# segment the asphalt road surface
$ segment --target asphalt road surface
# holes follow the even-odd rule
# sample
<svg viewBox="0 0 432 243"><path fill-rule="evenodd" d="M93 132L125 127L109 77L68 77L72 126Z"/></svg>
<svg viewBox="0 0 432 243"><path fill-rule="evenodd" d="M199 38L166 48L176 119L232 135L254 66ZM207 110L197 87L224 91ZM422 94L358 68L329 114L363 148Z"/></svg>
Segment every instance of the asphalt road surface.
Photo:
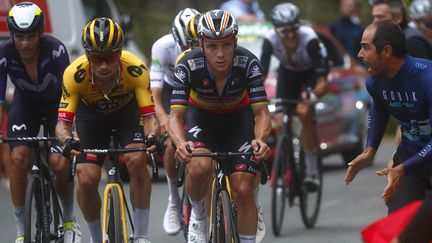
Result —
<svg viewBox="0 0 432 243"><path fill-rule="evenodd" d="M263 242L284 242L307 243L339 243L362 242L359 233L365 226L386 214L386 206L379 197L386 184L386 178L375 175L375 171L384 167L395 149L395 145L388 141L382 144L375 159L375 163L361 172L353 183L348 186L344 184L345 169L342 165L342 159L338 155L327 157L324 161L325 170L323 196L319 218L315 228L307 229L303 226L298 207L286 211L285 220L281 237L275 238L271 230L271 191L269 185L261 186L260 193L260 202L263 208L266 225L266 235ZM149 232L151 241L157 243L184 242L182 232L176 236L170 236L164 233L162 222L168 196L168 189L165 182L153 183L152 193ZM4 187L0 187L0 243L12 243L15 239L15 226L9 192ZM75 210L83 235L83 243L89 242L89 232L77 205Z"/></svg>

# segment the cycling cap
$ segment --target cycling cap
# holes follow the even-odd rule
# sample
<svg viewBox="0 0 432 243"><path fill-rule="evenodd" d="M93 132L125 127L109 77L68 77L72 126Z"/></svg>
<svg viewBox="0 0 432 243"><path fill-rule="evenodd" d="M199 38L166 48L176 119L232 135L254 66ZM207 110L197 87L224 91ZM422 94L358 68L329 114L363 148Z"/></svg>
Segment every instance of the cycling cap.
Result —
<svg viewBox="0 0 432 243"><path fill-rule="evenodd" d="M410 6L410 15L412 19L416 19L423 18L427 16L428 16L432 9L432 4L431 0L416 0L412 2Z"/></svg>
<svg viewBox="0 0 432 243"><path fill-rule="evenodd" d="M9 31L12 33L18 32L19 33L27 33L39 31L43 31L44 27L44 14L40 8L36 4L29 2L22 2L18 3L12 7L7 18L7 23Z"/></svg>
<svg viewBox="0 0 432 243"><path fill-rule="evenodd" d="M299 8L295 5L291 3L283 3L276 5L271 11L271 18L272 22L275 27L279 27L289 25L293 25L298 26L300 23L299 15L300 17L300 12Z"/></svg>
<svg viewBox="0 0 432 243"><path fill-rule="evenodd" d="M193 16L186 26L185 33L186 31L186 40L191 44L197 44L198 42L198 36L197 31L199 22L202 15L200 14L196 14L198 15Z"/></svg>
<svg viewBox="0 0 432 243"><path fill-rule="evenodd" d="M185 31L186 26L189 22L195 15L200 13L196 10L191 8L185 8L178 13L174 19L172 26L172 34L177 43L184 49L188 47L189 47L189 43L188 43Z"/></svg>
<svg viewBox="0 0 432 243"><path fill-rule="evenodd" d="M101 52L113 52L120 51L123 46L123 33L121 28L119 24L115 21L109 18L105 17L96 18L85 25L82 34L82 45L86 52L94 52L92 51Z"/></svg>
<svg viewBox="0 0 432 243"><path fill-rule="evenodd" d="M230 37L235 37L238 32L238 26L237 22L233 16L229 12L222 10L212 10L205 13L203 15L200 19L198 26L198 34L201 38L209 40L222 40L226 39Z"/></svg>

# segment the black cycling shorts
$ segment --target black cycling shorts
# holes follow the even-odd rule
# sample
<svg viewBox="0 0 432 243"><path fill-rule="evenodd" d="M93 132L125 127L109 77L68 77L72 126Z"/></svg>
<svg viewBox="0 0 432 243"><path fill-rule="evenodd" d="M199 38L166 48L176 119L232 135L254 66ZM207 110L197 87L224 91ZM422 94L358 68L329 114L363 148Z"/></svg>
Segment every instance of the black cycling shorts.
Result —
<svg viewBox="0 0 432 243"><path fill-rule="evenodd" d="M108 114L104 114L96 111L90 108L80 100L78 104L76 115L76 131L80 140L80 146L83 150L84 148L93 149L102 149L109 148L111 130L117 130L118 138L121 148L129 144L144 142L144 134L143 127L140 123L140 118L139 109L136 100L132 99L128 104L121 108ZM78 163L95 163L102 165L106 155L98 155L81 153Z"/></svg>
<svg viewBox="0 0 432 243"><path fill-rule="evenodd" d="M245 108L241 110L227 114L219 115L212 114L197 108L189 104L185 119L186 127L186 133L188 141L197 142L202 143L205 148L215 152L252 152L251 141L255 138L254 133L254 115L250 107ZM241 156L225 160L228 174L239 171L255 174L259 168L259 164L250 156Z"/></svg>
<svg viewBox="0 0 432 243"><path fill-rule="evenodd" d="M398 209L415 200L422 200L425 196L427 191L431 189L430 178L431 176L432 166L429 166L416 170L404 175L401 182L399 187L393 198L392 198L386 203L388 208L388 214ZM414 155L417 153L412 153L398 147L396 152L393 157L394 164L393 167L395 167Z"/></svg>
<svg viewBox="0 0 432 243"><path fill-rule="evenodd" d="M316 84L316 77L314 69L309 69L305 71L292 71L282 67L280 67L278 71L277 85L276 96L277 98L292 99L299 99L301 94L302 90L305 86L314 88Z"/></svg>
<svg viewBox="0 0 432 243"><path fill-rule="evenodd" d="M42 103L40 104L29 101L16 94L10 106L8 114L8 130L7 134L9 138L26 137L33 137L44 134L39 134L42 123L42 118L46 119L47 128L49 137L55 137L55 129L57 121L58 102L46 103ZM9 142L10 148L12 149L18 146L22 146L22 145L31 147L35 144L23 141L17 141L15 142ZM62 153L62 148L56 140L55 142L51 142L50 153Z"/></svg>

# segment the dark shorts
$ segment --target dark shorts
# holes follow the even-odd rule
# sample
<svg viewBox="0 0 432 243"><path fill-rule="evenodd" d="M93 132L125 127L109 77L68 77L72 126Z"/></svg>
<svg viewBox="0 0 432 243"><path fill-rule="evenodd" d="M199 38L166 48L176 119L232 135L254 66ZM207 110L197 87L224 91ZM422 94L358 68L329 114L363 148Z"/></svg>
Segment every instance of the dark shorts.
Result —
<svg viewBox="0 0 432 243"><path fill-rule="evenodd" d="M278 72L277 85L276 96L277 98L292 99L299 99L303 88L306 87L315 87L316 83L316 77L314 70L310 69L305 71L293 71L283 68L279 68Z"/></svg>
<svg viewBox="0 0 432 243"><path fill-rule="evenodd" d="M425 196L427 191L431 189L430 179L432 166L427 166L404 175L400 184L399 188L396 193L394 197L387 202L388 212L392 212L398 209L415 200L422 200ZM393 167L398 165L415 154L398 147L396 152L393 157L394 164Z"/></svg>
<svg viewBox="0 0 432 243"><path fill-rule="evenodd" d="M212 151L223 152L252 152L251 141L255 138L254 133L254 115L250 107L232 113L221 115L215 115L199 109L191 105L188 108L186 118L186 131L187 139L190 141L203 143L203 147L207 148ZM253 160L252 156L244 156L225 160L224 160L228 174L239 171L255 174L259 167L257 161Z"/></svg>
<svg viewBox="0 0 432 243"><path fill-rule="evenodd" d="M58 102L46 103L39 104L19 98L14 98L9 109L8 115L7 128L7 134L9 138L26 137L34 137L39 135L40 130L42 123L42 118L45 118L49 137L55 137L55 129L57 121ZM23 141L17 141L15 142L9 142L10 148L12 149L18 146L27 146L31 147L35 144ZM50 153L62 153L62 148L58 142L51 142Z"/></svg>
<svg viewBox="0 0 432 243"><path fill-rule="evenodd" d="M90 108L81 101L78 104L76 116L76 131L80 140L80 145L82 149L87 148L92 149L102 149L109 148L111 130L117 130L118 138L121 147L135 143L144 143L144 134L143 127L140 123L140 118L139 109L135 99L132 99L127 105L109 114L102 114ZM105 158L105 155L96 156L92 154L86 154L82 153L77 163L95 163L102 165Z"/></svg>

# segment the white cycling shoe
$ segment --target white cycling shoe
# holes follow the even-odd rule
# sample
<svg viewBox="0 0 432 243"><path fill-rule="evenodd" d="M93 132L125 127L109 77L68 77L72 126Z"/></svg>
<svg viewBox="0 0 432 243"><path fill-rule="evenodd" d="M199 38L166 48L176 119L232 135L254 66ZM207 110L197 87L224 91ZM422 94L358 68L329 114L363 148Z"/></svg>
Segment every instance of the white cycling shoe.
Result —
<svg viewBox="0 0 432 243"><path fill-rule="evenodd" d="M134 243L152 243L148 240L143 238L138 238L134 240Z"/></svg>
<svg viewBox="0 0 432 243"><path fill-rule="evenodd" d="M256 243L260 243L263 242L263 238L264 238L266 232L266 228L264 220L263 212L262 211L262 206L258 207L258 221L257 228L256 239Z"/></svg>
<svg viewBox="0 0 432 243"><path fill-rule="evenodd" d="M208 227L208 219L206 218L201 220L197 220L192 214L191 216L188 231L188 238L187 242L190 243L207 243L208 241L207 237Z"/></svg>
<svg viewBox="0 0 432 243"><path fill-rule="evenodd" d="M174 203L169 202L164 216L163 225L165 232L170 235L174 235L178 234L182 227L181 226L180 216L179 214L178 205Z"/></svg>
<svg viewBox="0 0 432 243"><path fill-rule="evenodd" d="M79 224L74 221L68 221L63 224L64 234L64 243L81 243L81 235L80 228Z"/></svg>
<svg viewBox="0 0 432 243"><path fill-rule="evenodd" d="M15 240L15 243L23 243L24 241L24 236L20 236L16 238L18 239Z"/></svg>

